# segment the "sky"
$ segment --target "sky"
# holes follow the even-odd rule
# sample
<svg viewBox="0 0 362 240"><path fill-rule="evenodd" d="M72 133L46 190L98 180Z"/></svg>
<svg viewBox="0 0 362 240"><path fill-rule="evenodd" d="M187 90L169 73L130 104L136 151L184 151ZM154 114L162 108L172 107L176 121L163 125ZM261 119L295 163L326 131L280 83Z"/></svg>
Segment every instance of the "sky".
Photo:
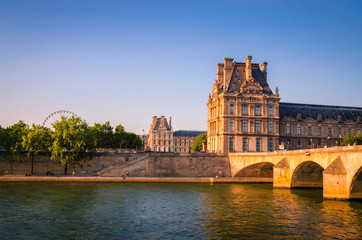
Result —
<svg viewBox="0 0 362 240"><path fill-rule="evenodd" d="M218 1L174 1L141 1L41 0L0 0L0 125L5 128L22 120L29 124L41 124L49 114L58 110L69 110L86 120L89 124L110 122L112 126L123 124L125 130L139 134L147 133L153 116L172 117L173 130L207 130L207 99L216 78L216 63L223 62L223 57L232 57L238 62L245 62L245 57L252 54L254 63L268 62L268 81L273 92L277 86L282 102L334 105L362 107L362 1L275 0L235 1L228 0Z"/></svg>

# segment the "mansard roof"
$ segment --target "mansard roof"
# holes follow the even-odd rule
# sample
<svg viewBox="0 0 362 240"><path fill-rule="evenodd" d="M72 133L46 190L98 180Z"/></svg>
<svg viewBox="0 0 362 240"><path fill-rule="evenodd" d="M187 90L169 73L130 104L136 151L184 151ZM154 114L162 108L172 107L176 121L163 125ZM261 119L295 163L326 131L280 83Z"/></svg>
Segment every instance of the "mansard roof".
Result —
<svg viewBox="0 0 362 240"><path fill-rule="evenodd" d="M206 133L206 131L200 131L184 130L180 130L178 131L174 131L174 137L196 137L201 134Z"/></svg>
<svg viewBox="0 0 362 240"><path fill-rule="evenodd" d="M291 117L295 118L298 120L305 120L309 118L314 119L318 121L324 121L328 119L333 119L339 122L343 122L352 121L356 122L361 123L362 113L362 108L358 107L333 106L327 105L303 104L293 103L289 103L279 102L279 112L281 120L287 117ZM298 114L300 114L300 119L297 119ZM320 116L320 119L317 117Z"/></svg>
<svg viewBox="0 0 362 240"><path fill-rule="evenodd" d="M246 80L245 68L246 64L244 63L238 62L234 62L233 67L232 74L228 82L227 91L225 92L239 92L240 88L242 85ZM259 67L259 64L253 63L251 64L252 68L252 76L260 85L263 89L263 94L265 94L269 95L273 94L264 76Z"/></svg>
<svg viewBox="0 0 362 240"><path fill-rule="evenodd" d="M161 125L161 118L157 118L157 120L154 126L153 125L153 130L159 130L159 129ZM171 130L171 128L168 123L166 118L164 118L164 125L167 130Z"/></svg>

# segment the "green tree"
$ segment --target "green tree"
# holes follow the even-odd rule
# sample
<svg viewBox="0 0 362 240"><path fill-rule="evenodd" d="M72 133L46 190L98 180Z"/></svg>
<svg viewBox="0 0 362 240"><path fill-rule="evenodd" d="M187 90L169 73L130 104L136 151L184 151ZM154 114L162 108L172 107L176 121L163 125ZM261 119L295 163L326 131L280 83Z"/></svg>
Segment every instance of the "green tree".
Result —
<svg viewBox="0 0 362 240"><path fill-rule="evenodd" d="M207 133L202 133L204 134L201 134L196 137L194 143L193 141L192 152L200 152L202 149L203 141L207 141Z"/></svg>
<svg viewBox="0 0 362 240"><path fill-rule="evenodd" d="M112 144L113 148L121 148L122 146L122 141L125 137L125 133L124 128L120 123L120 125L116 126L115 131L113 135L113 142Z"/></svg>
<svg viewBox="0 0 362 240"><path fill-rule="evenodd" d="M343 141L343 145L345 146L349 145L353 145L355 140L354 139L350 134L348 134L344 137Z"/></svg>
<svg viewBox="0 0 362 240"><path fill-rule="evenodd" d="M64 174L67 175L67 169L73 162L78 161L82 159L86 162L88 161L90 156L86 153L93 151L94 147L94 137L92 132L90 128L86 122L78 117L71 116L70 118L62 117L60 121L56 121L53 125L54 131L52 135L54 141L51 147L51 159L56 159L59 155L61 163L64 168Z"/></svg>
<svg viewBox="0 0 362 240"><path fill-rule="evenodd" d="M50 129L42 126L33 124L31 129L29 130L27 134L23 136L23 138L22 147L26 149L27 151L27 156L31 158L32 162L31 167L31 173L33 176L34 164L34 158L38 158L38 155L40 151L48 151L52 144L51 131Z"/></svg>
<svg viewBox="0 0 362 240"><path fill-rule="evenodd" d="M22 147L22 137L27 134L28 130L28 125L23 122L24 121L19 121L19 122L5 129L2 129L1 134L2 135L0 140L1 142L0 144L3 149L3 155L6 160L10 162L10 172L12 175L13 171L13 167L14 157L16 157L18 161L21 160L24 155L24 150Z"/></svg>
<svg viewBox="0 0 362 240"><path fill-rule="evenodd" d="M358 145L362 145L362 133L358 133L354 138L356 144Z"/></svg>
<svg viewBox="0 0 362 240"><path fill-rule="evenodd" d="M103 148L112 147L113 139L113 128L110 124L108 120L105 124L95 123L93 127L91 128L94 135L95 141L95 147L98 148Z"/></svg>

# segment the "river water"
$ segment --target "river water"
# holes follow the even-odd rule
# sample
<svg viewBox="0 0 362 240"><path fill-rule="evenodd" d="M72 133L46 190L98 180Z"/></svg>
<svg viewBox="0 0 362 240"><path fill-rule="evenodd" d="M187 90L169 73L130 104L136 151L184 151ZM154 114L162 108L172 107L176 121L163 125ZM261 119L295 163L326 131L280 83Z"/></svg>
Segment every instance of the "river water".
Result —
<svg viewBox="0 0 362 240"><path fill-rule="evenodd" d="M0 183L0 239L362 239L362 202L323 200L321 189L314 190L304 189L275 189L269 184L222 184L190 183Z"/></svg>

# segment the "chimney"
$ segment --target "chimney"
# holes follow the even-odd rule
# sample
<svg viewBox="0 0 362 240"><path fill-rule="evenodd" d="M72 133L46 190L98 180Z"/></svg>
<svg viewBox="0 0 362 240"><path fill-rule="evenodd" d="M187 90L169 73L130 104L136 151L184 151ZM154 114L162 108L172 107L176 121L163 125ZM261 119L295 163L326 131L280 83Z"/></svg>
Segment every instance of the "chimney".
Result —
<svg viewBox="0 0 362 240"><path fill-rule="evenodd" d="M157 120L157 116L153 116L152 121L152 126L154 126L156 124Z"/></svg>
<svg viewBox="0 0 362 240"><path fill-rule="evenodd" d="M265 62L261 64L260 65L261 71L266 81L267 81L267 64L269 63Z"/></svg>
<svg viewBox="0 0 362 240"><path fill-rule="evenodd" d="M161 116L161 126L164 126L165 124L164 125L165 117L166 116Z"/></svg>
<svg viewBox="0 0 362 240"><path fill-rule="evenodd" d="M223 83L224 87L223 91L226 92L229 82L230 77L231 79L232 69L232 63L234 59L229 57L225 57L224 59L223 57L224 63L224 81Z"/></svg>
<svg viewBox="0 0 362 240"><path fill-rule="evenodd" d="M252 56L249 56L245 58L246 63L245 70L246 80L248 80L252 78L252 69L251 64Z"/></svg>
<svg viewBox="0 0 362 240"><path fill-rule="evenodd" d="M171 122L172 118L170 116L169 119L169 126L170 130L172 127Z"/></svg>
<svg viewBox="0 0 362 240"><path fill-rule="evenodd" d="M224 69L224 64L222 63L218 63L216 64L217 66L217 80L218 84L222 83L223 79Z"/></svg>

